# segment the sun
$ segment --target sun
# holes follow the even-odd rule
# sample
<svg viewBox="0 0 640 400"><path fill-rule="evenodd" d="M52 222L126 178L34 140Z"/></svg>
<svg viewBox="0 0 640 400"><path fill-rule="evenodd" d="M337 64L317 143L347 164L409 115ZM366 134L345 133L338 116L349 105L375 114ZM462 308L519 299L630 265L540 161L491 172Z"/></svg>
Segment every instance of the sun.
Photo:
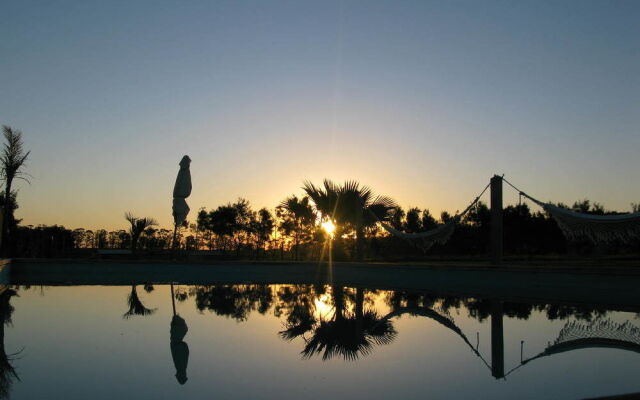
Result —
<svg viewBox="0 0 640 400"><path fill-rule="evenodd" d="M321 225L324 230L331 236L333 236L334 230L335 232L336 227L331 220L330 220L323 222Z"/></svg>

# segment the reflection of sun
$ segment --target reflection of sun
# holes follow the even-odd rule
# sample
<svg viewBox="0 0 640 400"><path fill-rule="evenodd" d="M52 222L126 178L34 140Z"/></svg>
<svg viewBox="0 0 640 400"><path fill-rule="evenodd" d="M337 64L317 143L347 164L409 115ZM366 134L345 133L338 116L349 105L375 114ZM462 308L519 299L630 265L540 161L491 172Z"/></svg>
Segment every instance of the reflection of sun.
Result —
<svg viewBox="0 0 640 400"><path fill-rule="evenodd" d="M331 220L330 220L323 222L321 225L324 230L332 237L335 230L336 227L335 226Z"/></svg>
<svg viewBox="0 0 640 400"><path fill-rule="evenodd" d="M321 296L317 297L314 301L317 313L322 317L326 317L331 311L332 310L332 306L330 302L330 296L326 294L322 294Z"/></svg>

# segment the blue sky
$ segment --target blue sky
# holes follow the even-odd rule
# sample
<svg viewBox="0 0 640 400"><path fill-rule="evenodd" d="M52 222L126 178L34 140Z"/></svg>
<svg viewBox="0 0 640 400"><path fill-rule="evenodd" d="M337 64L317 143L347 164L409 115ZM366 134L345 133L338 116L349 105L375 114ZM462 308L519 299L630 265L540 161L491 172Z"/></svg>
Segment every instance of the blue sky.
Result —
<svg viewBox="0 0 640 400"><path fill-rule="evenodd" d="M628 210L630 202L640 202L640 133L640 1L496 1L321 1L189 1L109 1L45 2L13 1L0 4L3 22L0 26L0 123L22 130L31 155L27 171L34 176L30 185L20 184L18 217L31 224L55 224L87 228L124 226L123 212L152 216L169 226L171 215L171 191L181 156L191 156L194 190L189 202L192 209L216 206L243 196L256 207L273 207L287 194L298 193L304 179L357 179L406 206L430 208L433 213L464 208L494 173L501 173L541 200L570 202L586 197L613 209Z"/></svg>

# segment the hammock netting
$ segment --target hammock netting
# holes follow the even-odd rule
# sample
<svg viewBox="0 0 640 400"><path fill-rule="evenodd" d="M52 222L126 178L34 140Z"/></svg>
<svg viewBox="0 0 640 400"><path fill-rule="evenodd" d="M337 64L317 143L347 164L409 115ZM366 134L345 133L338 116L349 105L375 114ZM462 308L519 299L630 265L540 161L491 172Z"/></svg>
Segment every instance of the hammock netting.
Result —
<svg viewBox="0 0 640 400"><path fill-rule="evenodd" d="M566 323L559 333L558 337L554 342L549 344L545 350L537 355L526 360L522 360L520 365L512 370L507 375L522 366L532 361L540 358L575 350L591 348L612 348L640 353L640 329L629 322L619 323L607 319L605 320L597 320L587 323L581 323L577 321L570 321Z"/></svg>
<svg viewBox="0 0 640 400"><path fill-rule="evenodd" d="M455 230L455 222L452 220L433 229L425 232L411 233L402 232L381 221L380 222L384 229L393 235L414 244L421 243L420 247L425 251L427 250L435 244L443 244L447 242Z"/></svg>
<svg viewBox="0 0 640 400"><path fill-rule="evenodd" d="M593 242L607 243L616 241L627 242L640 239L640 213L609 215L596 215L576 212L550 203L541 202L521 191L503 178L505 182L519 192L519 194L529 199L541 207L552 216L565 236L569 239L587 238ZM425 252L435 244L444 244L449 240L455 229L455 225L461 221L464 216L476 203L489 186L487 186L475 200L462 212L453 217L450 221L425 232L409 233L401 231L378 219L383 228L393 235L421 247Z"/></svg>
<svg viewBox="0 0 640 400"><path fill-rule="evenodd" d="M606 320L598 320L588 323L581 323L577 321L568 321L559 333L558 337L553 344L554 346L576 340L590 339L594 338L616 340L634 344L640 345L640 329L628 321L619 324L606 318Z"/></svg>
<svg viewBox="0 0 640 400"><path fill-rule="evenodd" d="M594 242L602 242L606 243L618 240L624 242L628 242L635 239L640 238L640 213L612 215L596 215L580 213L548 203L541 202L535 199L523 192L521 194L540 206L554 218L565 236L570 239L587 238Z"/></svg>
<svg viewBox="0 0 640 400"><path fill-rule="evenodd" d="M488 185L481 193L466 209L452 217L451 220L432 229L424 232L408 233L396 229L379 219L376 215L372 213L384 229L393 235L407 241L412 244L418 245L425 252L435 244L444 244L450 239L455 229L455 225L460 222L465 215L476 205L482 195L487 189Z"/></svg>

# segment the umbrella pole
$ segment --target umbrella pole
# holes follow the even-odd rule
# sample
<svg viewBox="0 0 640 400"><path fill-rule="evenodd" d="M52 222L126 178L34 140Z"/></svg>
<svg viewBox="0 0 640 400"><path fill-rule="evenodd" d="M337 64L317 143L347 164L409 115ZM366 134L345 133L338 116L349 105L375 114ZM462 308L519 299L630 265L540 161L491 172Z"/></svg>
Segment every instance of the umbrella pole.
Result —
<svg viewBox="0 0 640 400"><path fill-rule="evenodd" d="M172 244L172 248L175 249L176 247L177 231L178 227L177 224L174 224L174 228Z"/></svg>
<svg viewBox="0 0 640 400"><path fill-rule="evenodd" d="M171 294L172 302L173 314L175 317L176 313L175 302L174 287L172 283L171 286Z"/></svg>
<svg viewBox="0 0 640 400"><path fill-rule="evenodd" d="M174 224L174 230L172 244L172 254L174 257L175 259L175 254L177 246L176 247L177 233L178 225L176 224Z"/></svg>

